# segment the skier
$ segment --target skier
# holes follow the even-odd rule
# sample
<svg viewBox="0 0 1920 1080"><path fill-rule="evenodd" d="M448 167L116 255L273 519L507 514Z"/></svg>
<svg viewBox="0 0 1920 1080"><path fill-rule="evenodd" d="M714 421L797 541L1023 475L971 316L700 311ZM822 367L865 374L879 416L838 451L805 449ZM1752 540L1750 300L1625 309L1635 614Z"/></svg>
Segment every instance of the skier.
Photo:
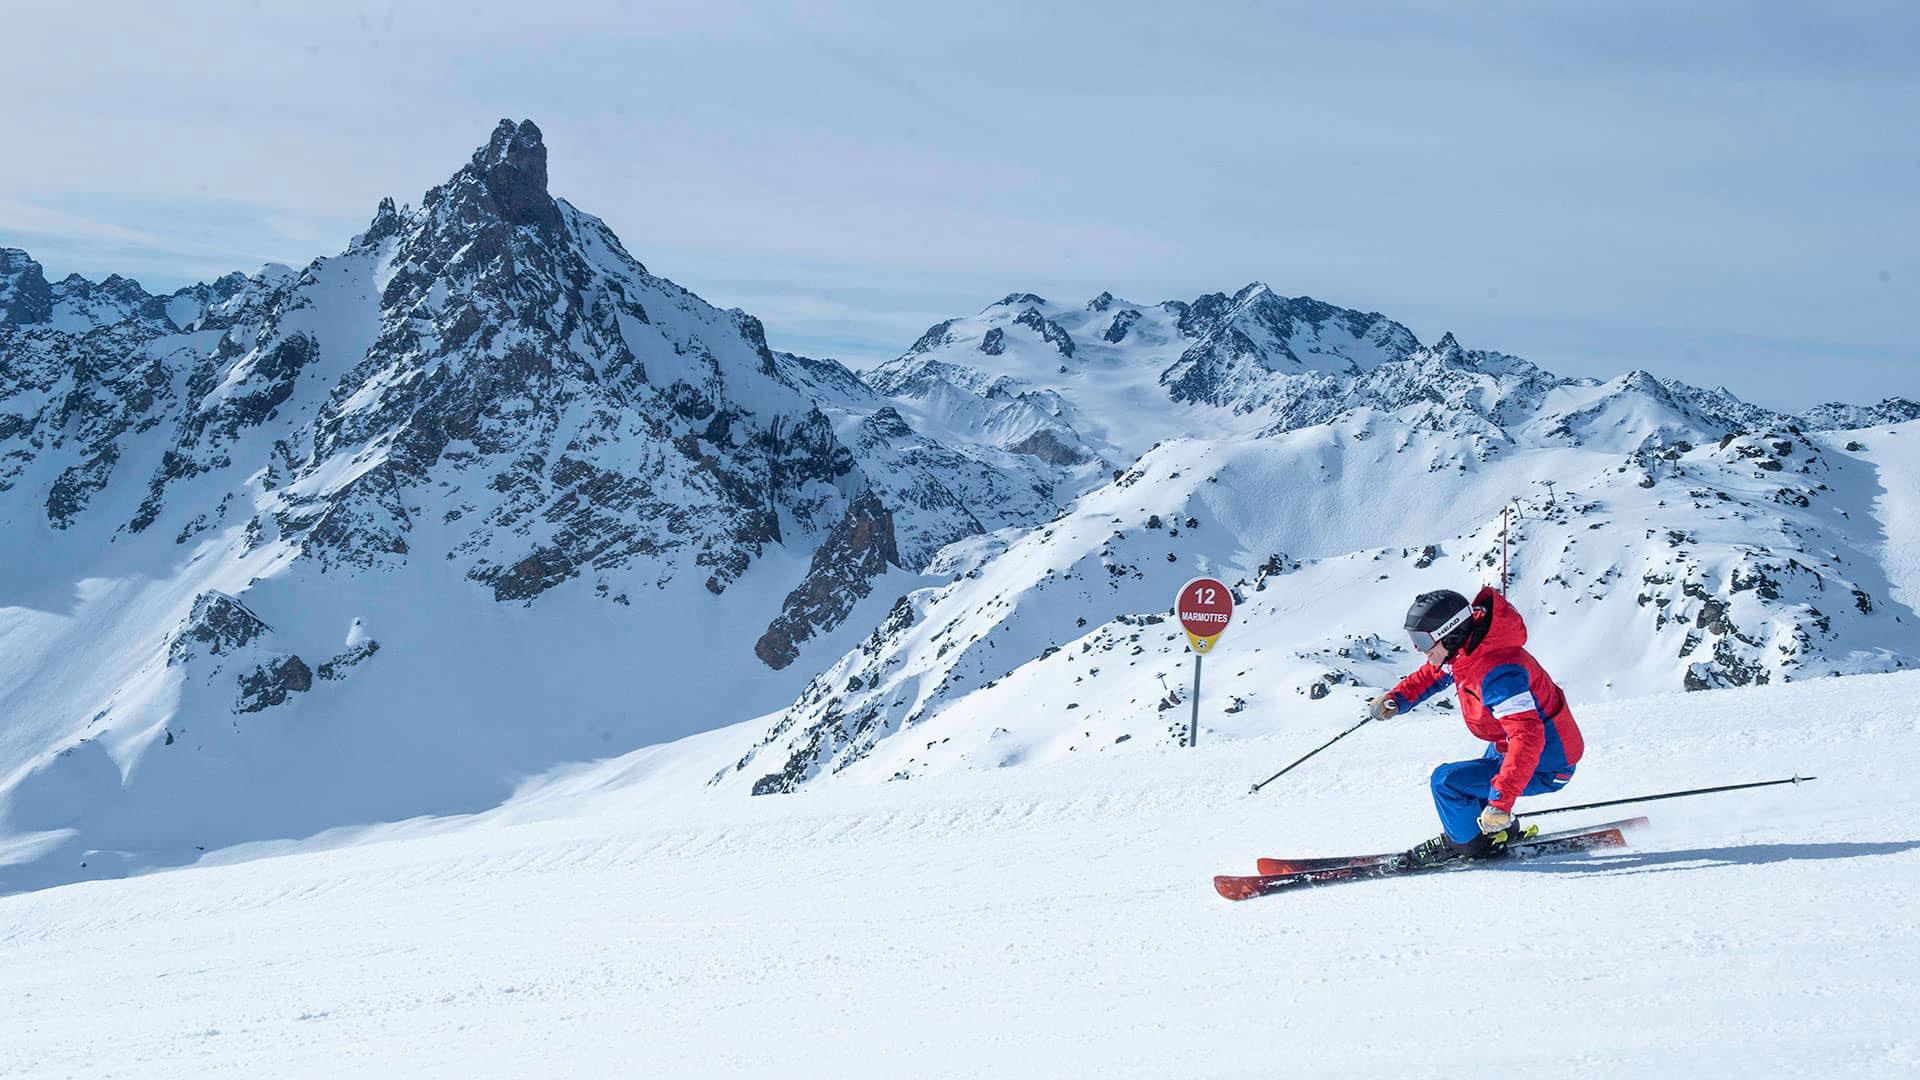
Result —
<svg viewBox="0 0 1920 1080"><path fill-rule="evenodd" d="M1432 772L1431 787L1444 832L1408 852L1408 860L1417 867L1459 858L1482 858L1502 854L1508 842L1524 836L1512 810L1516 797L1558 791L1570 780L1583 752L1583 739L1559 687L1524 648L1528 632L1519 613L1491 588L1483 588L1471 603L1459 592L1440 590L1420 594L1408 610L1404 626L1427 663L1369 703L1373 719L1385 720L1454 685L1468 730L1490 743L1483 757L1440 765Z"/></svg>

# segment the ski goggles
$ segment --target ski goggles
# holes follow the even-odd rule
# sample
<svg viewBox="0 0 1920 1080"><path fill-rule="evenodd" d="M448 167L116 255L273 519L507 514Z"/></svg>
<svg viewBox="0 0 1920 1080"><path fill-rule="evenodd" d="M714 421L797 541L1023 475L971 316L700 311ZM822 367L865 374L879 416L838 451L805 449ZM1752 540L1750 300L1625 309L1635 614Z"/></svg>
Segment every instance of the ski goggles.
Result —
<svg viewBox="0 0 1920 1080"><path fill-rule="evenodd" d="M1474 610L1469 604L1432 631L1409 628L1411 639L1417 650L1423 653L1428 652L1470 619Z"/></svg>

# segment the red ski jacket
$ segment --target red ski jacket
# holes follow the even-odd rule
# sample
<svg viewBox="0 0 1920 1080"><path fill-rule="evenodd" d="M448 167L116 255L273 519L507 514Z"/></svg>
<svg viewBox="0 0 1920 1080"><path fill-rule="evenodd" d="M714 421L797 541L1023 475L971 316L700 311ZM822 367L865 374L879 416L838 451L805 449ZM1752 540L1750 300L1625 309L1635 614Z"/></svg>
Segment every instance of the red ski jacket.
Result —
<svg viewBox="0 0 1920 1080"><path fill-rule="evenodd" d="M1570 771L1583 755L1584 741L1559 687L1526 650L1527 629L1519 613L1491 588L1482 588L1473 606L1490 610L1485 633L1458 652L1443 669L1428 663L1399 682L1391 692L1402 712L1450 686L1457 685L1463 719L1473 735L1493 743L1504 762L1492 782L1488 802L1507 811L1536 773Z"/></svg>

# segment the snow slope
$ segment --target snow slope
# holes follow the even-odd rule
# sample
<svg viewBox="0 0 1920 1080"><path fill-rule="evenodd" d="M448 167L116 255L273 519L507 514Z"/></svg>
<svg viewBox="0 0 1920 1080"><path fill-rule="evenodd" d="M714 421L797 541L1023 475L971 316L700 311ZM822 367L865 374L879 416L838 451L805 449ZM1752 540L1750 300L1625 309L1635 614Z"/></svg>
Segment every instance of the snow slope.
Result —
<svg viewBox="0 0 1920 1080"><path fill-rule="evenodd" d="M1232 905L1211 892L1212 873L1249 870L1258 854L1327 854L1404 846L1435 831L1424 783L1432 764L1479 751L1453 714L1430 708L1356 734L1256 797L1247 786L1339 729L1266 708L1245 736L1137 755L1089 753L1025 769L950 774L911 784L826 786L781 799L736 799L700 786L742 733L724 730L549 777L490 814L332 834L295 848L237 850L192 868L0 898L0 999L8 1003L0 1076L522 1075L1340 1077L1786 1075L1909 1077L1920 1067L1917 886L1920 882L1920 725L1912 709L1920 672L1577 704L1590 749L1561 804L1713 783L1810 773L1812 784L1649 805L1654 827L1622 853L1347 885ZM1541 820L1573 825L1612 814L1595 810Z"/></svg>
<svg viewBox="0 0 1920 1080"><path fill-rule="evenodd" d="M1874 550L1890 581L1889 595L1901 603L1911 606L1920 601L1920 423L1900 423L1836 434L1830 441L1844 452L1870 463L1876 472L1877 490L1873 513L1881 527Z"/></svg>

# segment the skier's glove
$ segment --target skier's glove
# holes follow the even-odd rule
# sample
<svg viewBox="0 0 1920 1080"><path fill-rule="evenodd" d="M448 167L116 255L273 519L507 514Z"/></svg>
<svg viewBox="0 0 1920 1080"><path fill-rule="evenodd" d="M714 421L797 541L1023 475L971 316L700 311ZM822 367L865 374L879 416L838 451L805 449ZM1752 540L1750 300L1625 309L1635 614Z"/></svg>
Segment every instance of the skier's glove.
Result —
<svg viewBox="0 0 1920 1080"><path fill-rule="evenodd" d="M1511 824L1513 817L1512 813L1489 804L1480 813L1477 823L1482 833L1490 835L1505 829Z"/></svg>
<svg viewBox="0 0 1920 1080"><path fill-rule="evenodd" d="M1369 713L1374 720L1384 721L1396 715L1400 708L1397 699L1389 692L1380 695L1372 699L1369 704Z"/></svg>

